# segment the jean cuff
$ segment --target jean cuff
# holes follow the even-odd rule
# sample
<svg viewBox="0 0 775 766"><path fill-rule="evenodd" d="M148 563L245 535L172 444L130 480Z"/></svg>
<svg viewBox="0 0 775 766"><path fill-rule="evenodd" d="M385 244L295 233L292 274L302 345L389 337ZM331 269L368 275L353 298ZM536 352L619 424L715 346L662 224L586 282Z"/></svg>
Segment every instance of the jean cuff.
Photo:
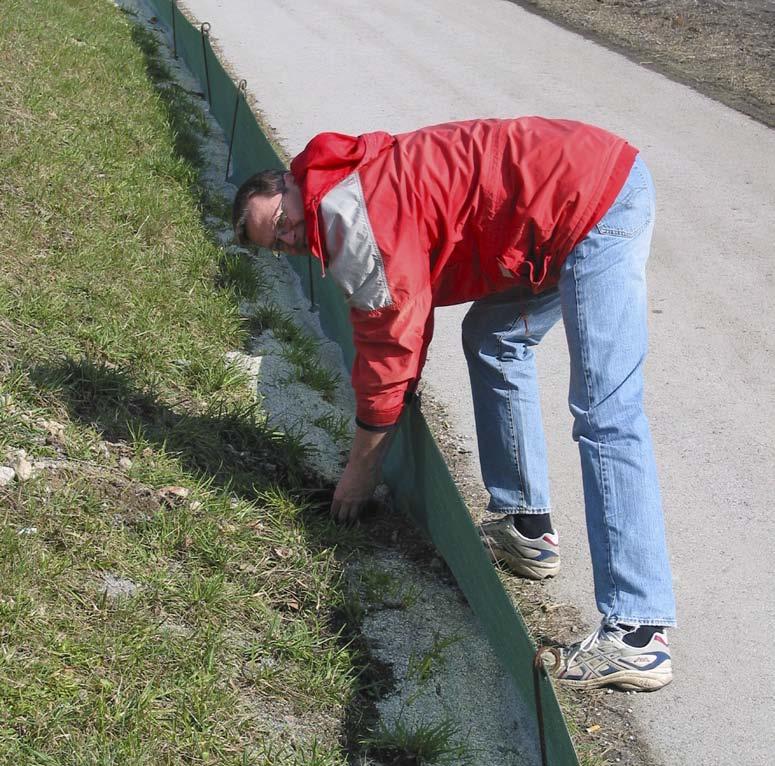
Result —
<svg viewBox="0 0 775 766"><path fill-rule="evenodd" d="M495 514L516 515L539 515L551 513L551 507L535 508L523 506L515 507L496 507L488 506L486 512Z"/></svg>
<svg viewBox="0 0 775 766"><path fill-rule="evenodd" d="M604 623L611 626L620 625L625 625L634 627L647 626L656 626L672 628L677 628L677 623L675 618L633 618L618 617L614 618L605 619Z"/></svg>

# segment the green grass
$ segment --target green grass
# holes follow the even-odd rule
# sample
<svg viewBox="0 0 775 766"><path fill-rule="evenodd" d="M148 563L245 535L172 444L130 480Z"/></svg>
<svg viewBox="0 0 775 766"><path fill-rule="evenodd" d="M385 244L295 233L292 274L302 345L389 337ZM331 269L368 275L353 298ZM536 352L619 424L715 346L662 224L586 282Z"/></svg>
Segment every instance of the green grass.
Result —
<svg viewBox="0 0 775 766"><path fill-rule="evenodd" d="M412 654L409 659L407 676L416 680L418 684L426 683L435 673L439 668L444 666L445 662L444 650L462 640L459 636L441 637L437 634L433 644L427 651L420 654Z"/></svg>
<svg viewBox="0 0 775 766"><path fill-rule="evenodd" d="M381 722L363 742L366 751L370 756L378 758L381 762L398 766L423 766L431 764L437 764L469 762L470 753L465 744L461 742L461 735L457 727L447 719L437 723L421 722L412 726L400 719L390 725Z"/></svg>
<svg viewBox="0 0 775 766"><path fill-rule="evenodd" d="M203 116L157 58L155 39L107 1L36 2L5 1L0 33L0 253L0 332L0 464L9 449L24 448L32 461L49 461L29 480L0 488L0 763L75 765L187 764L329 766L346 763L347 712L357 690L362 659L341 633L344 602L338 546L352 539L310 510L301 487L314 487L299 438L270 429L241 372L225 361L225 353L244 345L248 328L238 314L239 299L255 297L265 286L247 258L223 253L202 225L202 215L224 214L222 202L208 197L197 184ZM330 395L336 382L316 369L314 341L294 334L296 366L314 385ZM108 575L132 585L125 595L109 595L104 585Z"/></svg>
<svg viewBox="0 0 775 766"><path fill-rule="evenodd" d="M238 299L254 300L259 294L267 291L269 287L249 256L243 252L231 252L224 250L220 252L219 265L220 277L219 282L220 286L231 290Z"/></svg>
<svg viewBox="0 0 775 766"><path fill-rule="evenodd" d="M269 302L259 306L249 323L249 331L256 336L269 329L283 346L283 355L294 367L298 380L320 393L325 401L333 402L336 390L340 380L338 375L320 364L318 351L319 341L307 333L295 323L290 315L275 304Z"/></svg>
<svg viewBox="0 0 775 766"><path fill-rule="evenodd" d="M321 415L313 420L314 425L326 431L332 438L336 442L343 447L349 446L352 436L353 429L350 418L334 412L329 412Z"/></svg>
<svg viewBox="0 0 775 766"><path fill-rule="evenodd" d="M412 583L407 583L405 579L383 568L376 564L361 567L357 574L357 593L364 604L395 608L409 609L416 603L419 597L417 586Z"/></svg>

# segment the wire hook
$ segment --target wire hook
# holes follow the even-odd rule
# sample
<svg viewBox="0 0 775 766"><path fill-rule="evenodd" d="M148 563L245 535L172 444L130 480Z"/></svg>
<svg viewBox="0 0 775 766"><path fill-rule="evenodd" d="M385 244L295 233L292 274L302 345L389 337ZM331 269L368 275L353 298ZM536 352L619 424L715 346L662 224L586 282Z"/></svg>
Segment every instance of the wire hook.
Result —
<svg viewBox="0 0 775 766"><path fill-rule="evenodd" d="M211 27L210 22L203 22L200 27L202 42L203 57L206 80L208 100L208 103L212 106L211 90L208 64L207 59L206 41L208 40Z"/></svg>
<svg viewBox="0 0 775 766"><path fill-rule="evenodd" d="M232 122L228 154L226 167L225 180L228 180L230 166L236 129L237 115L241 97L245 97L247 85L247 81L243 79L238 83Z"/></svg>

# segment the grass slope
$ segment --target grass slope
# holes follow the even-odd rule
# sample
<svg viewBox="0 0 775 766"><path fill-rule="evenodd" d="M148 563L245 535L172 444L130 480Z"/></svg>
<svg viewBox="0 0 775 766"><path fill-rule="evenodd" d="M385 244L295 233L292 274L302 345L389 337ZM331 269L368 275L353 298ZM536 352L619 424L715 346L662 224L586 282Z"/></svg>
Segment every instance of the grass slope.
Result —
<svg viewBox="0 0 775 766"><path fill-rule="evenodd" d="M236 308L240 286L228 278L240 265L226 262L201 225L204 202L196 185L197 137L202 118L177 97L174 83L155 90L148 76L165 77L148 38L107 0L5 1L0 36L0 318L0 465L17 467L17 477L0 488L0 764L335 764L347 762L341 746L356 687L356 655L341 636L333 613L343 601L333 528L304 507L303 448L295 439L268 429L242 375L224 362L224 352L240 346L246 333Z"/></svg>

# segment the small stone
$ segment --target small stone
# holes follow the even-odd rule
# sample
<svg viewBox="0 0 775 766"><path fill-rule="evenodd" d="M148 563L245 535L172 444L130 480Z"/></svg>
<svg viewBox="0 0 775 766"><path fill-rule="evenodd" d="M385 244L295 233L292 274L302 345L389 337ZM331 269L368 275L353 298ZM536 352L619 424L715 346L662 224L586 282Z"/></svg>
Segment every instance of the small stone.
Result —
<svg viewBox="0 0 775 766"><path fill-rule="evenodd" d="M37 527L26 527L18 530L18 535L32 535L37 534L38 530Z"/></svg>
<svg viewBox="0 0 775 766"><path fill-rule="evenodd" d="M133 461L127 457L120 458L118 463L119 467L123 470L127 470L131 469L133 465Z"/></svg>
<svg viewBox="0 0 775 766"><path fill-rule="evenodd" d="M109 599L117 599L123 597L131 597L137 592L138 588L137 584L126 578L118 577L110 573L104 573L102 576L101 590Z"/></svg>
<svg viewBox="0 0 775 766"><path fill-rule="evenodd" d="M40 421L40 425L47 431L50 437L57 438L61 438L64 434L64 425L54 420L44 420L46 419Z"/></svg>
<svg viewBox="0 0 775 766"><path fill-rule="evenodd" d="M11 482L16 477L16 473L14 469L8 466L0 466L0 486L3 486Z"/></svg>
<svg viewBox="0 0 775 766"><path fill-rule="evenodd" d="M388 504L390 500L391 494L390 488L384 483L380 483L375 489L373 495L374 499L383 504Z"/></svg>
<svg viewBox="0 0 775 766"><path fill-rule="evenodd" d="M191 502L189 507L191 511L196 511L202 508L202 504L200 501L194 500L196 501Z"/></svg>
<svg viewBox="0 0 775 766"><path fill-rule="evenodd" d="M21 482L27 481L31 478L33 469L32 465L26 458L26 453L23 455L19 454L12 463L12 467L15 472L17 480Z"/></svg>

